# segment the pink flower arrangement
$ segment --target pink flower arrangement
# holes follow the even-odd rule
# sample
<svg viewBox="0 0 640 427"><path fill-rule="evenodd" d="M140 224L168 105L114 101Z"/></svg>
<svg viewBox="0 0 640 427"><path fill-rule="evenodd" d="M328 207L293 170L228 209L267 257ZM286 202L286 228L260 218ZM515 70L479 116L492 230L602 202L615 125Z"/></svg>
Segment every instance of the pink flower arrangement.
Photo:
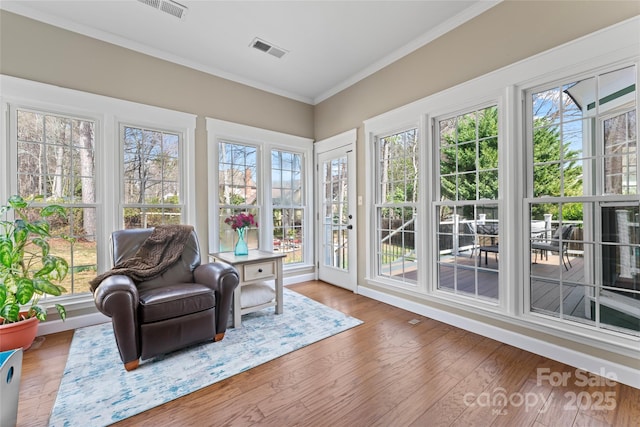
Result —
<svg viewBox="0 0 640 427"><path fill-rule="evenodd" d="M239 213L241 214L233 215L227 218L223 221L227 224L231 226L234 231L243 228L254 225L252 226L258 227L258 224L253 214Z"/></svg>

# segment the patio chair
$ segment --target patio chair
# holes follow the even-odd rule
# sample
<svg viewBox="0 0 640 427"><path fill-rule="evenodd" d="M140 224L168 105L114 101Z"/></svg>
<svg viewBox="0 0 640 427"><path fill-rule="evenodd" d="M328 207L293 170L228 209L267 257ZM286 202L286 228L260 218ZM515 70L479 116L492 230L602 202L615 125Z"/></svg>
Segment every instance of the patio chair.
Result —
<svg viewBox="0 0 640 427"><path fill-rule="evenodd" d="M499 248L496 239L498 235L498 224L494 222L495 223L478 224L476 227L472 227L474 231L474 249L472 250L471 257L472 257L476 248L479 253L479 260L481 260L483 252L485 256L485 265L488 264L487 256L489 252L494 253L496 262L498 262L498 258Z"/></svg>
<svg viewBox="0 0 640 427"><path fill-rule="evenodd" d="M574 226L571 223L558 228L555 232L552 238L548 241L535 241L531 243L531 249L535 251L535 256L534 263L537 262L537 255L539 251L541 253L552 252L558 253L566 270L568 271L567 262L572 268L568 253L568 243L573 231Z"/></svg>

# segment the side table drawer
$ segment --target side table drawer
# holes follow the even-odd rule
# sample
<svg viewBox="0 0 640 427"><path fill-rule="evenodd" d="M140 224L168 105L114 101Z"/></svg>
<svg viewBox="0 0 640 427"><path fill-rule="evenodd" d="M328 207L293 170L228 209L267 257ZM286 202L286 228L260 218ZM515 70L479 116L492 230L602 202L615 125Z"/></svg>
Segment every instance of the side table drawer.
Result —
<svg viewBox="0 0 640 427"><path fill-rule="evenodd" d="M243 281L247 282L255 280L271 279L276 277L276 262L272 261L260 263L248 264L243 266Z"/></svg>

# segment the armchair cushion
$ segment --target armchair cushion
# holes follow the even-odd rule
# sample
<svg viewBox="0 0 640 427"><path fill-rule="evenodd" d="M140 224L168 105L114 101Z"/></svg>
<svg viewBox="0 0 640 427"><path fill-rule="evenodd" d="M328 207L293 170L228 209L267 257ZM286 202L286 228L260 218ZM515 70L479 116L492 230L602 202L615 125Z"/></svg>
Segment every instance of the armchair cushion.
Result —
<svg viewBox="0 0 640 427"><path fill-rule="evenodd" d="M211 309L215 307L215 296L211 289L203 285L192 283L178 283L173 285L138 287L139 298L138 319L140 323L150 323L182 316L189 314Z"/></svg>

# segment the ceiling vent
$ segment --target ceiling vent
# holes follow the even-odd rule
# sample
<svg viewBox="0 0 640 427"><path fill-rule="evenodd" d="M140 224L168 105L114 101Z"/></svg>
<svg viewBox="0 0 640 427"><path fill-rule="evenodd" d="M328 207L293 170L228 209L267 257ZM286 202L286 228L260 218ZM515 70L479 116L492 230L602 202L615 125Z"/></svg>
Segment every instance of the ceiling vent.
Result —
<svg viewBox="0 0 640 427"><path fill-rule="evenodd" d="M183 20L187 12L187 7L176 2L171 0L137 0L140 2L147 5Z"/></svg>
<svg viewBox="0 0 640 427"><path fill-rule="evenodd" d="M277 47L272 44L258 38L255 38L252 42L250 46L256 49L269 54L277 58L282 58L288 51L284 49Z"/></svg>

